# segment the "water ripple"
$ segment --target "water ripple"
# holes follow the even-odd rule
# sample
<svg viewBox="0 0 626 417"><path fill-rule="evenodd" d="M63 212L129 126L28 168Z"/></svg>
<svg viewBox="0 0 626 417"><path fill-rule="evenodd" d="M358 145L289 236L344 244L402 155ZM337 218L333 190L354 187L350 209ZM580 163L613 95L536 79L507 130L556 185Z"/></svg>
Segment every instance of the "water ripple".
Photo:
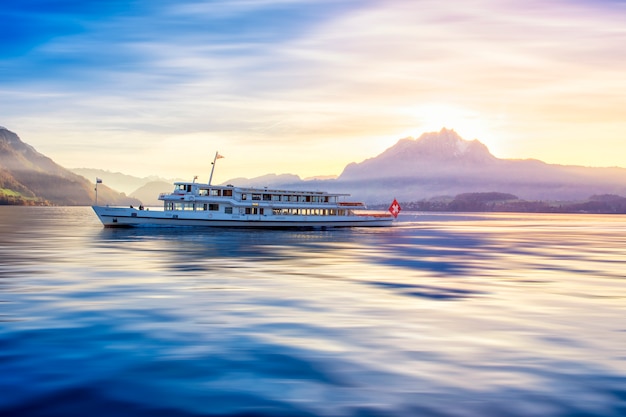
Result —
<svg viewBox="0 0 626 417"><path fill-rule="evenodd" d="M446 417L503 416L614 417L626 415L626 303L626 222L619 216L428 214L403 214L400 226L389 229L351 229L332 231L291 231L160 229L104 230L89 208L34 208L0 207L0 415L5 416L421 416Z"/></svg>

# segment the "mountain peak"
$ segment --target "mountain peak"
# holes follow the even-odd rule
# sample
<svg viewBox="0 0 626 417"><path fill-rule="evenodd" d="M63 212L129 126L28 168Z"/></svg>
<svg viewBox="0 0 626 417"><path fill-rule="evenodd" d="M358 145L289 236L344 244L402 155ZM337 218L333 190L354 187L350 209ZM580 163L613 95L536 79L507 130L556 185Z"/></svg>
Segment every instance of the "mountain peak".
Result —
<svg viewBox="0 0 626 417"><path fill-rule="evenodd" d="M426 147L443 152L448 155L458 155L463 154L469 149L470 142L463 139L456 131L444 128L439 132L434 132L426 133L421 136L417 140L422 147Z"/></svg>
<svg viewBox="0 0 626 417"><path fill-rule="evenodd" d="M483 161L495 159L486 146L476 139L469 141L462 138L457 132L452 129L443 128L441 131L424 133L418 139L408 138L402 139L395 145L388 149L379 156L381 158L404 156L412 159L417 158L430 160L434 162L439 160L464 159L475 161Z"/></svg>
<svg viewBox="0 0 626 417"><path fill-rule="evenodd" d="M390 176L412 176L426 168L430 171L435 172L445 166L483 166L499 160L491 154L486 146L476 139L470 141L463 139L455 130L443 128L441 131L424 133L417 139L410 137L402 139L379 155L361 162L348 165L340 177L346 179L368 178L373 176L380 176L380 172L389 172Z"/></svg>
<svg viewBox="0 0 626 417"><path fill-rule="evenodd" d="M36 153L35 149L31 146L25 143L21 140L17 134L4 127L0 126L0 145L4 148L10 148L17 152L24 153L28 152L31 153Z"/></svg>

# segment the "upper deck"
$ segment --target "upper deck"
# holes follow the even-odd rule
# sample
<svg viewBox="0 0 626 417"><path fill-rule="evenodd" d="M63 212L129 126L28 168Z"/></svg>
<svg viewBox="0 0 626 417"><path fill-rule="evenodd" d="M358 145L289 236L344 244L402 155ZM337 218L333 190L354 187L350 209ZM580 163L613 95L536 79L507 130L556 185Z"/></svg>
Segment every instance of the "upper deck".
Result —
<svg viewBox="0 0 626 417"><path fill-rule="evenodd" d="M242 187L237 187L230 185L213 185L197 183L195 182L174 182L174 190L170 193L162 193L158 196L160 200L185 200L198 198L203 200L208 199L231 199L237 202L256 203L260 202L277 203L305 203L325 205L349 204L347 203L340 203L339 199L349 196L351 194L339 193L331 193L323 191L289 190L266 188ZM362 206L362 203L349 203L358 206Z"/></svg>

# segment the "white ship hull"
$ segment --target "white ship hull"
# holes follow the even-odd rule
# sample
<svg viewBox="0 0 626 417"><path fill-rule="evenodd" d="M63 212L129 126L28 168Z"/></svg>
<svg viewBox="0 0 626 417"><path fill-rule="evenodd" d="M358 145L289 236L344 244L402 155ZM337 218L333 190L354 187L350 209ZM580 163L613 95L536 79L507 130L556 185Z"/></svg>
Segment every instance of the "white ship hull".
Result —
<svg viewBox="0 0 626 417"><path fill-rule="evenodd" d="M321 229L341 227L383 227L392 225L393 220L390 216L362 215L338 216L305 216L295 215L289 216L232 214L214 213L203 211L177 211L141 210L134 208L99 206L93 206L93 209L102 223L106 227L222 227L261 228L308 228Z"/></svg>

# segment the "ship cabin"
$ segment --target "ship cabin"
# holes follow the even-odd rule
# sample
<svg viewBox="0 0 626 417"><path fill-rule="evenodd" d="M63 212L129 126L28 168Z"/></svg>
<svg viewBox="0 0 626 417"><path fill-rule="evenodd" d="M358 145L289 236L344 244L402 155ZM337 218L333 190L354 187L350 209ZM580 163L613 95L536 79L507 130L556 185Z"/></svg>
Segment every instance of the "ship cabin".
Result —
<svg viewBox="0 0 626 417"><path fill-rule="evenodd" d="M219 186L198 183L194 182L175 182L173 192L160 194L159 199L164 201L164 211L205 211L217 213L236 215L288 216L292 215L309 216L347 216L357 214L353 211L366 209L365 204L358 202L349 202L339 201L350 195L345 194L312 191L276 190L278 189L235 187L231 185Z"/></svg>

